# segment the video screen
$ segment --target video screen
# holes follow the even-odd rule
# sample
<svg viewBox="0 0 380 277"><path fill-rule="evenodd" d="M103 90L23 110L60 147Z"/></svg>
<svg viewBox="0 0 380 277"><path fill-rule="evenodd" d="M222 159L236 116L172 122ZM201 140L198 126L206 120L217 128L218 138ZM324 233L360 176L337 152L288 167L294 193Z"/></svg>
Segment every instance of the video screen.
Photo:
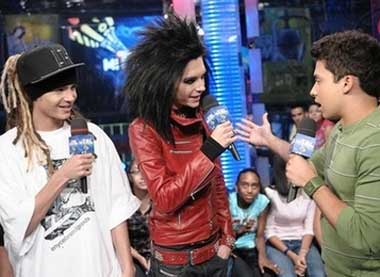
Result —
<svg viewBox="0 0 380 277"><path fill-rule="evenodd" d="M14 55L33 48L37 46L49 44L58 41L58 33L59 29L58 25L59 19L58 15L49 14L41 15L5 15L5 28L8 56Z"/></svg>
<svg viewBox="0 0 380 277"><path fill-rule="evenodd" d="M97 16L79 16L66 17L62 26L62 40L64 45L71 55L75 62L83 62L87 65L81 72L79 88L78 107L88 116L104 115L120 112L124 101L123 88L126 76L124 66L131 49L137 42L139 38L138 33L145 26L153 21L161 15L150 15L146 16L105 16L101 17Z"/></svg>
<svg viewBox="0 0 380 277"><path fill-rule="evenodd" d="M1 71L6 60L9 56L21 53L37 46L49 44L53 42L57 42L59 38L59 19L58 15L52 14L43 14L38 15L4 15L4 33L0 32L0 67ZM6 117L3 105L0 105L0 135L5 131L5 125Z"/></svg>

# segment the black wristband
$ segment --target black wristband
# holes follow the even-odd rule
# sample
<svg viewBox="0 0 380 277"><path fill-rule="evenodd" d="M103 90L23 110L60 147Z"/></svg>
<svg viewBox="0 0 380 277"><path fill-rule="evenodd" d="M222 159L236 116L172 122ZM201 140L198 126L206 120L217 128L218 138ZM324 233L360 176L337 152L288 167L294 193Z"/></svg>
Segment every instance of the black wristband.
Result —
<svg viewBox="0 0 380 277"><path fill-rule="evenodd" d="M212 138L210 137L208 137L204 142L200 150L212 161L213 161L225 151L225 148Z"/></svg>
<svg viewBox="0 0 380 277"><path fill-rule="evenodd" d="M283 252L286 256L289 250L288 246Z"/></svg>

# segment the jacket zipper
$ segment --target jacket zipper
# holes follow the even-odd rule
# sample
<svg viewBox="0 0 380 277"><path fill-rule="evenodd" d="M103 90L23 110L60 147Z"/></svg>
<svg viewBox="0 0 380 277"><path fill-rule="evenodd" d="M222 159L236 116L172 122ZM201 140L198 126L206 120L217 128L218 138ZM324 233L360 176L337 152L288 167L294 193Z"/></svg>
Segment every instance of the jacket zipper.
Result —
<svg viewBox="0 0 380 277"><path fill-rule="evenodd" d="M200 187L196 190L191 193L190 196L193 200L195 200L194 195L195 194L204 188L207 184L204 185ZM200 184L204 181L214 168L213 168L207 172L206 176L202 179L201 180L198 184Z"/></svg>
<svg viewBox="0 0 380 277"><path fill-rule="evenodd" d="M205 186L200 187L189 195L192 200L196 200L195 199L193 195L195 194L206 186L208 184L203 185ZM179 204L177 208L171 211L168 212L170 213L174 213L174 212L179 210L188 199L186 199L181 203ZM210 169L207 173L204 178L202 178L200 182L197 183L200 184L206 179L206 178L214 168Z"/></svg>

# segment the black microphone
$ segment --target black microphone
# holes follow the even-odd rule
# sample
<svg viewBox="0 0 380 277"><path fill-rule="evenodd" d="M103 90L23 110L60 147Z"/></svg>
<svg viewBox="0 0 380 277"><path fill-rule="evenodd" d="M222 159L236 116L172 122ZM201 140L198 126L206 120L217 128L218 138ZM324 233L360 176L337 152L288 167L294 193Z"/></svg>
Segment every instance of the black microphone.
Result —
<svg viewBox="0 0 380 277"><path fill-rule="evenodd" d="M229 113L227 107L219 104L215 97L212 95L205 95L201 101L201 105L205 114L205 119L210 129L213 130L220 124L221 124L229 120ZM230 151L232 155L235 160L241 160L240 156L237 150L235 145L233 143L228 146L228 150Z"/></svg>
<svg viewBox="0 0 380 277"><path fill-rule="evenodd" d="M300 121L298 128L297 126L297 131L296 135L292 141L290 151L292 154L296 154L301 156L306 159L310 158L314 150L316 142L315 136L317 127L315 121L309 118L305 118ZM292 201L296 198L298 191L298 187L292 184L289 184L289 190L287 198L288 203Z"/></svg>
<svg viewBox="0 0 380 277"><path fill-rule="evenodd" d="M85 154L90 153L94 154L94 136L90 133L89 133L87 124L86 120L82 118L76 117L71 120L71 136L69 139L69 143L70 155ZM88 192L87 181L86 175L80 179L81 185L81 190L84 194Z"/></svg>

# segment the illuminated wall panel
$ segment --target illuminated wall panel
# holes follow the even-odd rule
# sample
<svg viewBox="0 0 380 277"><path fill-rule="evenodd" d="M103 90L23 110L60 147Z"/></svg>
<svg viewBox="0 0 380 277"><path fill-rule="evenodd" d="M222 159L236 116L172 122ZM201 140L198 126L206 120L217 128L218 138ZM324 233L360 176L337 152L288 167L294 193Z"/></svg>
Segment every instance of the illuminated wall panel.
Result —
<svg viewBox="0 0 380 277"><path fill-rule="evenodd" d="M245 116L246 112L244 82L243 70L241 66L240 54L241 46L241 35L239 13L239 0L208 0L206 1L201 1L202 21L202 25L205 35L205 42L208 48L212 64L213 75L215 84L212 88L211 93L216 96L220 104L227 106L230 112L231 120L235 123ZM236 177L239 171L249 165L249 155L247 145L239 141L236 145L241 157L241 161L235 161L227 150L222 156L222 163L226 184L229 190L233 190Z"/></svg>

